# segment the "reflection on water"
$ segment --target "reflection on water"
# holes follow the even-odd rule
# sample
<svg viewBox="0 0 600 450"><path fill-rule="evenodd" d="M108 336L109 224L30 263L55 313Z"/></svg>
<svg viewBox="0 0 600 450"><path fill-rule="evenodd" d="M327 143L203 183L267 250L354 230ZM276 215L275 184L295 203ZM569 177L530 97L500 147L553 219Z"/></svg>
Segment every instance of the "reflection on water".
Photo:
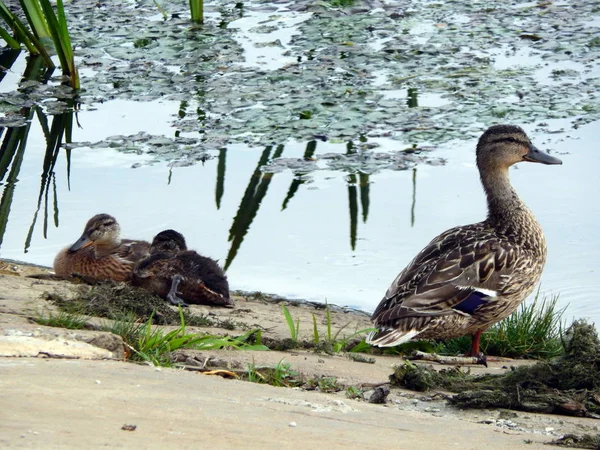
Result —
<svg viewBox="0 0 600 450"><path fill-rule="evenodd" d="M48 265L61 247L74 240L89 217L102 211L114 214L122 225L124 237L149 239L164 228L178 228L188 239L191 247L226 264L232 288L273 292L291 296L373 309L394 277L430 239L449 227L481 220L485 214L485 201L474 164L474 140L439 147L434 153L449 160L446 166L419 165L417 169L400 171L384 170L367 173L352 169L322 169L309 173L302 169L265 172L264 165L280 157L320 163L324 154L346 155L361 152L355 144L312 141L256 149L236 144L212 151L214 158L190 167L171 167L164 163L130 168L145 156L124 154L111 149L78 147L69 154L58 146L61 140L70 141L67 131L72 125L68 116L56 115L48 119L32 107L31 122L24 127L3 129L0 159L0 256ZM535 131L530 134L536 145L559 153L565 164L556 169L535 165L524 165L511 172L514 184L541 222L547 235L549 255L541 292L562 294L558 302L567 308L567 316L589 316L600 321L593 295L597 281L595 267L598 257L597 222L600 212L597 202L588 203L589 194L600 189L596 169L600 156L594 150L598 123L577 130L576 139ZM73 141L103 139L97 126L100 117L114 117L119 112L125 122L134 121L136 108L107 103L95 111L83 111L79 116L83 129L74 129ZM147 130L160 127L152 122L168 105L176 115L178 103L139 104L148 114ZM369 140L380 145L377 151L390 152L408 146L382 138ZM103 130L108 137L120 126L117 122L112 129ZM417 170L419 178L419 193L417 202ZM559 122L549 125L560 128Z"/></svg>
<svg viewBox="0 0 600 450"><path fill-rule="evenodd" d="M288 190L285 198L282 205L282 211L285 210L289 202L297 192L300 186L304 184L308 180L300 175L297 175L292 181ZM306 161L313 159L317 145L317 141L313 140L307 143L305 151L302 158Z"/></svg>
<svg viewBox="0 0 600 450"><path fill-rule="evenodd" d="M415 221L415 217L416 195L416 187L417 169L413 167L412 174L412 201L410 213L410 219L411 227L414 227Z"/></svg>
<svg viewBox="0 0 600 450"><path fill-rule="evenodd" d="M0 201L0 247L2 244L14 196L15 189L21 169L32 121L36 118L42 130L46 143L37 203L24 244L24 253L28 252L39 214L43 202L43 217L42 234L45 239L48 235L49 214L52 213L52 219L56 227L59 223L59 213L54 168L61 150L63 141L70 144L73 124L73 112L53 115L50 126L47 116L40 106L35 105L22 108L18 113L20 119L25 119L23 126L1 128L0 164L0 186L5 184ZM38 56L30 56L27 60L27 64L22 77L23 82L35 82L46 84L52 72L47 70L43 60ZM70 150L64 150L67 167L67 181L69 176ZM15 57L4 61L12 65L20 52L16 52ZM72 108L73 101L67 100ZM50 198L52 194L52 199L50 207Z"/></svg>
<svg viewBox="0 0 600 450"><path fill-rule="evenodd" d="M248 230L258 211L261 203L267 192L273 176L273 173L261 173L261 167L267 164L269 160L280 157L284 149L284 145L279 145L271 156L273 148L269 146L263 151L246 189L239 206L238 211L233 220L233 223L230 229L228 241L232 243L224 265L225 271L230 266L238 251Z"/></svg>
<svg viewBox="0 0 600 450"><path fill-rule="evenodd" d="M220 148L218 154L217 177L215 191L215 196L216 208L220 209L222 199L224 192L225 179L227 148Z"/></svg>

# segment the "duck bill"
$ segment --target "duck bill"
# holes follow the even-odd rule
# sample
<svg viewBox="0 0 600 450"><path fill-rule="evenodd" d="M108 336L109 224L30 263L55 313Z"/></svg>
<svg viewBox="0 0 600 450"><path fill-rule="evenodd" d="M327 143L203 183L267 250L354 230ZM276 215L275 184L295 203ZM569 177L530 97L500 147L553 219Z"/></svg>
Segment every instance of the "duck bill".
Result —
<svg viewBox="0 0 600 450"><path fill-rule="evenodd" d="M540 150L534 146L530 144L529 151L526 155L522 156L525 161L534 162L550 165L558 164L562 164L561 160L546 153Z"/></svg>
<svg viewBox="0 0 600 450"><path fill-rule="evenodd" d="M87 247L93 244L93 241L91 240L84 234L69 248L69 252L74 252Z"/></svg>

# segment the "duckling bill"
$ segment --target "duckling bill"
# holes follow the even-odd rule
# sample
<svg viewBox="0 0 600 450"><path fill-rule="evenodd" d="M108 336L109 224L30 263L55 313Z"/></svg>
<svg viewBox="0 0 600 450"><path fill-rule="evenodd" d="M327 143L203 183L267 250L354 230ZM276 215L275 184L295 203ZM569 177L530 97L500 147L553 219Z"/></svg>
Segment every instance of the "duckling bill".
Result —
<svg viewBox="0 0 600 450"><path fill-rule="evenodd" d="M165 230L155 236L152 243L149 256L138 263L134 269L132 284L144 288L168 300L171 304L185 306L189 303L233 307L234 304L230 297L228 281L222 269L213 259L200 255L194 251L188 250L183 235L173 230Z"/></svg>
<svg viewBox="0 0 600 450"><path fill-rule="evenodd" d="M366 342L381 347L394 346L416 338L444 340L472 334L471 356L479 357L480 335L488 327L510 315L533 290L540 278L545 264L547 251L543 231L533 214L519 197L509 181L508 168L514 164L525 161L550 165L563 164L560 160L536 148L521 128L510 125L497 125L489 128L479 139L476 151L477 166L488 203L488 217L483 222L452 228L433 239L394 280L371 317L378 330L369 335Z"/></svg>
<svg viewBox="0 0 600 450"><path fill-rule="evenodd" d="M114 217L108 214L98 214L91 218L87 223L81 236L75 243L59 252L54 261L54 270L57 276L68 278L75 274L82 275L97 280L130 281L135 263L149 254L150 245L147 241L123 239L120 238L120 226Z"/></svg>

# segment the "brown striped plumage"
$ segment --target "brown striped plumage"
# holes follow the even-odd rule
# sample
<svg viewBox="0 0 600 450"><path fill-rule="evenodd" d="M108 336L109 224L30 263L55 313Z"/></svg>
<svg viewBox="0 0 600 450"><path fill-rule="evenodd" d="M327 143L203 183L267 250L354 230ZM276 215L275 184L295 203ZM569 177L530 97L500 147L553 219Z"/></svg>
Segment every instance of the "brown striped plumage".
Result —
<svg viewBox="0 0 600 450"><path fill-rule="evenodd" d="M546 245L542 229L531 212L520 199L509 182L508 168L517 162L529 161L547 164L561 164L560 160L541 152L533 146L523 130L515 126L500 125L489 128L481 137L477 146L477 164L488 203L488 217L484 222L452 228L431 241L396 278L373 314L372 319L378 329L367 338L369 343L380 346L394 346L416 337L424 339L448 339L470 334L475 335L471 352L475 357L479 352L479 337L482 331L511 314L532 291L539 280L546 260Z"/></svg>
<svg viewBox="0 0 600 450"><path fill-rule="evenodd" d="M82 275L97 280L131 281L133 268L136 262L149 254L150 245L147 241L120 240L120 227L115 218L107 214L98 214L90 219L86 225L83 234L73 245L60 251L54 261L54 270L57 276L69 277L75 274Z"/></svg>

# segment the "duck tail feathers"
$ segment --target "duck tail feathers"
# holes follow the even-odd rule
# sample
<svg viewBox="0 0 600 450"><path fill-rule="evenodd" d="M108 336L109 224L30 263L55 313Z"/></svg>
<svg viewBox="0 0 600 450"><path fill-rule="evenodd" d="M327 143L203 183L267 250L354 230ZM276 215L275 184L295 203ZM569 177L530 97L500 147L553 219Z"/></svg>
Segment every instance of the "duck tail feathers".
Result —
<svg viewBox="0 0 600 450"><path fill-rule="evenodd" d="M402 344L409 341L425 330L417 330L413 329L407 330L403 330L388 328L380 328L380 329L369 334L366 339L366 343L374 346L383 347L390 347Z"/></svg>

